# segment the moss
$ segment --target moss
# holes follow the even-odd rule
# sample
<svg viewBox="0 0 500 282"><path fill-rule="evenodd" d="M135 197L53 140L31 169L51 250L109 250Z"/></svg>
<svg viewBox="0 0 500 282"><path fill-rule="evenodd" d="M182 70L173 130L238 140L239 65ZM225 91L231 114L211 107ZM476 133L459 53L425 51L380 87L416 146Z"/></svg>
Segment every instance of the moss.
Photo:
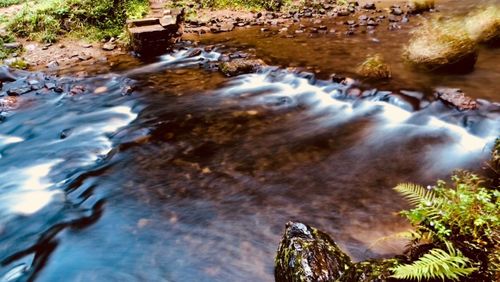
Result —
<svg viewBox="0 0 500 282"><path fill-rule="evenodd" d="M391 77L391 73L390 69L388 65L384 63L382 57L377 54L375 55L368 56L366 60L358 67L358 74L364 77L372 79L386 79Z"/></svg>
<svg viewBox="0 0 500 282"><path fill-rule="evenodd" d="M121 35L127 17L134 18L143 16L148 10L148 0L105 0L101 1L83 0L42 0L33 5L25 5L23 9L8 24L8 28L17 35L23 37L43 42L53 42L57 40L58 36L69 33L74 34L79 37L84 37L92 39L100 39Z"/></svg>
<svg viewBox="0 0 500 282"><path fill-rule="evenodd" d="M500 6L490 6L486 8L479 9L469 14L465 19L465 27L470 37L480 43L487 43L495 41L500 41Z"/></svg>
<svg viewBox="0 0 500 282"><path fill-rule="evenodd" d="M412 37L405 49L404 56L408 62L417 67L428 71L441 70L459 72L466 72L472 70L477 59L477 44L463 28L463 23L456 20L431 20L426 22L417 30L413 32Z"/></svg>
<svg viewBox="0 0 500 282"><path fill-rule="evenodd" d="M20 69L27 69L29 65L28 64L27 62L22 59L18 58L9 64L10 67Z"/></svg>

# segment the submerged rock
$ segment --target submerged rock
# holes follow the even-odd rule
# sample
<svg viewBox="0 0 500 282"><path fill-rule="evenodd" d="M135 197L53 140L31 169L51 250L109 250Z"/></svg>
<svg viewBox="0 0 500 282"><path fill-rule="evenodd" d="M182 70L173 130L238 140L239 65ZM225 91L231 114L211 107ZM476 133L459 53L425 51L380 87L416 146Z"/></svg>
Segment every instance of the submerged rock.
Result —
<svg viewBox="0 0 500 282"><path fill-rule="evenodd" d="M350 257L341 250L329 235L321 231L301 223L288 221L285 232L279 246L275 262L275 281L280 282L325 281L352 282L372 282L397 281L397 279L391 278L389 269L395 265L398 261L397 259L392 259L370 260L357 263L352 263Z"/></svg>
<svg viewBox="0 0 500 282"><path fill-rule="evenodd" d="M234 60L220 63L219 68L221 72L228 76L234 76L242 74L250 73L258 71L261 68L266 65L263 60L257 59L236 59Z"/></svg>

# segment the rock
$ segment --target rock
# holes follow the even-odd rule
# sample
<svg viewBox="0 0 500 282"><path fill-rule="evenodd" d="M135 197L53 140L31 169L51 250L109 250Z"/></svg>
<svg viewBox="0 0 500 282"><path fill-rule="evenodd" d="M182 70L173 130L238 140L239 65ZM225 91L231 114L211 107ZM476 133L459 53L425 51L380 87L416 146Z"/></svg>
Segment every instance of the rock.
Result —
<svg viewBox="0 0 500 282"><path fill-rule="evenodd" d="M56 61L52 61L50 62L45 66L49 69L55 69L59 67L59 63Z"/></svg>
<svg viewBox="0 0 500 282"><path fill-rule="evenodd" d="M351 259L339 249L335 242L326 234L318 230L301 223L291 222L286 223L286 229L279 246L275 262L275 278L276 282L300 281L335 281L352 267Z"/></svg>
<svg viewBox="0 0 500 282"><path fill-rule="evenodd" d="M336 83L340 83L346 79L346 78L347 77L336 74L332 74L330 77L331 81Z"/></svg>
<svg viewBox="0 0 500 282"><path fill-rule="evenodd" d="M223 62L219 64L219 68L221 72L227 76L234 76L247 73L251 73L257 71L261 68L266 65L262 60L258 59L237 59L227 62Z"/></svg>
<svg viewBox="0 0 500 282"><path fill-rule="evenodd" d="M84 48L92 48L92 44L86 43L82 43L80 46Z"/></svg>
<svg viewBox="0 0 500 282"><path fill-rule="evenodd" d="M286 229L279 246L275 261L275 282L324 282L328 281L347 282L374 282L397 281L388 277L392 274L388 270L392 267L399 261L395 259L369 260L353 264L350 257L341 250L329 235L319 230L297 222L290 222L286 224Z"/></svg>
<svg viewBox="0 0 500 282"><path fill-rule="evenodd" d="M81 61L86 61L91 59L93 57L87 54L80 54L79 56L78 54L78 59Z"/></svg>
<svg viewBox="0 0 500 282"><path fill-rule="evenodd" d="M23 94L27 93L31 91L31 87L23 87L21 88L12 88L6 91L9 96L19 96Z"/></svg>
<svg viewBox="0 0 500 282"><path fill-rule="evenodd" d="M220 25L220 31L223 32L227 32L232 31L235 27L235 25L234 24L230 22L227 22Z"/></svg>
<svg viewBox="0 0 500 282"><path fill-rule="evenodd" d="M367 2L364 6L363 4L363 8L369 10L376 10L376 6L375 3L371 2Z"/></svg>
<svg viewBox="0 0 500 282"><path fill-rule="evenodd" d="M105 43L102 47L103 50L107 51L111 51L115 49L116 48L116 44L109 42L107 43Z"/></svg>
<svg viewBox="0 0 500 282"><path fill-rule="evenodd" d="M446 103L455 107L460 111L477 109L478 105L477 106L477 101L471 98L466 96L464 92L460 89L454 88L437 88L435 95L441 100Z"/></svg>
<svg viewBox="0 0 500 282"><path fill-rule="evenodd" d="M391 10L391 14L398 16L403 14L403 11L399 8L395 7L397 8L392 8Z"/></svg>
<svg viewBox="0 0 500 282"><path fill-rule="evenodd" d="M190 51L187 56L188 57L194 57L198 56L202 54L202 50L200 49L193 49L195 50Z"/></svg>
<svg viewBox="0 0 500 282"><path fill-rule="evenodd" d="M10 43L4 43L3 46L5 49L9 49L12 50L17 49L22 47L22 44L18 42L14 42Z"/></svg>
<svg viewBox="0 0 500 282"><path fill-rule="evenodd" d="M389 22L399 22L401 20L400 17L393 15L389 15L388 18Z"/></svg>
<svg viewBox="0 0 500 282"><path fill-rule="evenodd" d="M359 21L365 21L369 19L369 17L365 15L360 15L358 18Z"/></svg>

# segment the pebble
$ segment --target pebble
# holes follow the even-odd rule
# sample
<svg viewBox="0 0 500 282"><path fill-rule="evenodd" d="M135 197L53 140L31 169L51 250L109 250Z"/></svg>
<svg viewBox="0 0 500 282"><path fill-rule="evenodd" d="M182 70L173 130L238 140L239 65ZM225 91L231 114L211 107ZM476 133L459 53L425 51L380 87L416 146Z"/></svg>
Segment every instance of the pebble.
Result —
<svg viewBox="0 0 500 282"><path fill-rule="evenodd" d="M45 66L49 69L54 69L58 67L59 67L59 63L56 61L52 61L50 62Z"/></svg>

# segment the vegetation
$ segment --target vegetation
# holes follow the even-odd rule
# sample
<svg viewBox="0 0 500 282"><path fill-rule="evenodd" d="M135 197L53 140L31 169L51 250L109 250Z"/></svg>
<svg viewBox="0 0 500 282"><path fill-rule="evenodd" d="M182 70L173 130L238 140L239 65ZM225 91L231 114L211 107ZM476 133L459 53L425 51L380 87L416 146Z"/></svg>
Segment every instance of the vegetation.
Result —
<svg viewBox="0 0 500 282"><path fill-rule="evenodd" d="M478 42L483 43L493 42L492 41L500 39L500 6L490 6L490 7L479 9L469 14L465 20L465 26L467 31L472 39Z"/></svg>
<svg viewBox="0 0 500 282"><path fill-rule="evenodd" d="M416 231L410 232L412 240L409 250L413 263L395 266L392 270L395 278L412 279L419 280L433 278L449 279L456 280L460 277L469 276L470 281L492 281L500 276L500 194L499 187L486 187L485 182L477 175L467 172L458 172L452 179L452 186L442 181L438 181L436 186L426 188L412 184L401 184L394 189L401 194L415 207L401 213L415 226ZM499 147L497 143L492 162L497 162Z"/></svg>
<svg viewBox="0 0 500 282"><path fill-rule="evenodd" d="M8 33L4 34L0 34L0 60L2 60L6 58L11 54L17 51L16 49L12 49L4 48L4 43L9 43L14 41L14 37L10 34Z"/></svg>
<svg viewBox="0 0 500 282"><path fill-rule="evenodd" d="M35 4L25 6L18 15L9 22L8 26L16 35L43 42L52 42L56 41L58 36L69 32L92 39L97 39L108 38L120 35L123 31L124 24L127 18L135 18L143 16L148 10L148 0L105 0L101 1L83 0L47 0L40 1Z"/></svg>
<svg viewBox="0 0 500 282"><path fill-rule="evenodd" d="M245 9L253 9L258 10L263 9L267 10L276 11L280 10L283 6L288 5L293 1L289 0L202 0L198 1L188 0L173 0L171 4L175 7L189 7L194 8L194 7L222 9L228 8Z"/></svg>
<svg viewBox="0 0 500 282"><path fill-rule="evenodd" d="M385 79L391 77L391 72L389 66L383 62L383 60L380 55L376 55L368 56L366 60L358 67L358 73L363 76L367 78L376 79Z"/></svg>
<svg viewBox="0 0 500 282"><path fill-rule="evenodd" d="M0 7L7 7L12 5L19 4L23 2L25 2L25 0L0 0Z"/></svg>
<svg viewBox="0 0 500 282"><path fill-rule="evenodd" d="M477 44L464 29L463 25L460 21L454 20L438 21L440 20L431 20L424 23L419 29L414 32L412 37L404 52L404 56L408 62L418 67L429 71L447 69L451 69L457 71L467 71L472 69L477 59Z"/></svg>

